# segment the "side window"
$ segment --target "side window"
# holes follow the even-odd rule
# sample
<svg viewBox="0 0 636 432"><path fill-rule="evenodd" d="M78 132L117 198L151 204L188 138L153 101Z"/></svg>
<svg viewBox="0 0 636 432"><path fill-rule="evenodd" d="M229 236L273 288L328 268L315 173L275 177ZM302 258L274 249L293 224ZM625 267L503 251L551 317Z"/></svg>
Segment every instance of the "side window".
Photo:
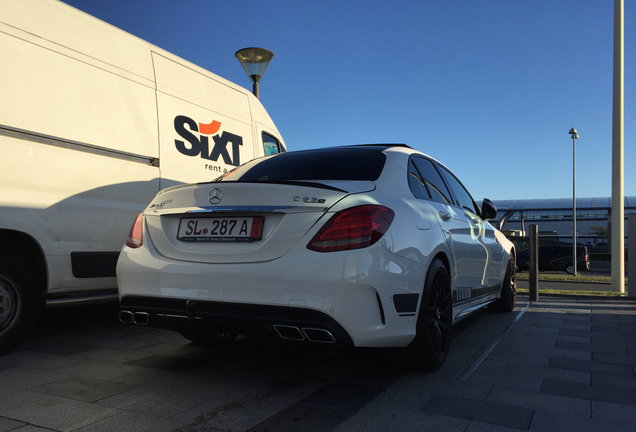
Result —
<svg viewBox="0 0 636 432"><path fill-rule="evenodd" d="M439 173L431 161L427 159L417 157L412 159L429 194L432 200L438 202L446 204L453 204L450 194Z"/></svg>
<svg viewBox="0 0 636 432"><path fill-rule="evenodd" d="M458 202L459 206L477 215L480 215L480 212L474 201L468 192L454 175L449 171L443 167L440 167L440 170Z"/></svg>
<svg viewBox="0 0 636 432"><path fill-rule="evenodd" d="M412 160L410 161L409 168L408 181L411 191L416 198L421 199L431 199L429 194L423 181Z"/></svg>
<svg viewBox="0 0 636 432"><path fill-rule="evenodd" d="M280 153L283 151L279 141L274 137L264 132L262 134L262 138L264 150L264 156L268 156Z"/></svg>

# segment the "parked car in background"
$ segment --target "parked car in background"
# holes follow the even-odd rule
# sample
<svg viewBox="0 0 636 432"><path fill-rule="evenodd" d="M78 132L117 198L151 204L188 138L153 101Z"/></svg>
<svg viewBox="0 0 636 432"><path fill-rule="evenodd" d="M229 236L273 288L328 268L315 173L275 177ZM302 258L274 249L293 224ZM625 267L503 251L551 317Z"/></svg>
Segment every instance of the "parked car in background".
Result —
<svg viewBox="0 0 636 432"><path fill-rule="evenodd" d="M254 160L211 182L174 187L160 192L135 222L117 265L122 322L175 330L191 341L231 340L239 334L289 343L350 347L402 347L410 364L427 369L440 368L448 354L452 324L484 306L501 311L512 311L516 294L514 245L486 221L498 213L488 199L479 208L459 180L441 163L404 145L364 145L291 152Z"/></svg>
<svg viewBox="0 0 636 432"><path fill-rule="evenodd" d="M573 261L573 246L564 245L562 246L538 246L538 271L560 270L565 271L569 274L574 274ZM581 246L577 246L577 270L590 270L590 261L587 247ZM529 249L517 253L517 271L529 270Z"/></svg>
<svg viewBox="0 0 636 432"><path fill-rule="evenodd" d="M595 252L600 253L605 253L609 252L609 248L607 243L599 243L595 245Z"/></svg>

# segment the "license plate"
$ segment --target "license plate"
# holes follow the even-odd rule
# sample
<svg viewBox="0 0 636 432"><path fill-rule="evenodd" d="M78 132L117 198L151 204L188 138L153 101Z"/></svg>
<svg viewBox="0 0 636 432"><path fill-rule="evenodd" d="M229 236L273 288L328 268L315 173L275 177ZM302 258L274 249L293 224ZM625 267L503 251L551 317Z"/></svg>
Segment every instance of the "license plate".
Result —
<svg viewBox="0 0 636 432"><path fill-rule="evenodd" d="M177 238L178 240L190 242L249 242L261 240L262 236L263 221L264 217L234 217L232 218L182 218L179 226Z"/></svg>

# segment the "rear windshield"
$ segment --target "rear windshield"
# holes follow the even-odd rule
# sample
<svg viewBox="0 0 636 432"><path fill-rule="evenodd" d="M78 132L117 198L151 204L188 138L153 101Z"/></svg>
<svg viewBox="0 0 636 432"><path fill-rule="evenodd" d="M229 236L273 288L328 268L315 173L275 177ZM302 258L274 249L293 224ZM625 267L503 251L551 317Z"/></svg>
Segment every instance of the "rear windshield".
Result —
<svg viewBox="0 0 636 432"><path fill-rule="evenodd" d="M215 181L264 182L309 181L339 180L354 181L375 181L380 175L387 157L381 151L368 149L343 148L339 149L328 149L301 151L284 153L251 161Z"/></svg>

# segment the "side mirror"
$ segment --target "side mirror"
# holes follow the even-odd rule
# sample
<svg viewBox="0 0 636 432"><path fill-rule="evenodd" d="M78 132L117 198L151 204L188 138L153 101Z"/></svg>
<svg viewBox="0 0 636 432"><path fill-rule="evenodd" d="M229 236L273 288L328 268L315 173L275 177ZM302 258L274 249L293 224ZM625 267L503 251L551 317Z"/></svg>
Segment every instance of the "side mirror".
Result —
<svg viewBox="0 0 636 432"><path fill-rule="evenodd" d="M482 212L482 218L483 220L494 219L497 217L497 209L493 202L488 199L484 199L482 203L481 214Z"/></svg>

